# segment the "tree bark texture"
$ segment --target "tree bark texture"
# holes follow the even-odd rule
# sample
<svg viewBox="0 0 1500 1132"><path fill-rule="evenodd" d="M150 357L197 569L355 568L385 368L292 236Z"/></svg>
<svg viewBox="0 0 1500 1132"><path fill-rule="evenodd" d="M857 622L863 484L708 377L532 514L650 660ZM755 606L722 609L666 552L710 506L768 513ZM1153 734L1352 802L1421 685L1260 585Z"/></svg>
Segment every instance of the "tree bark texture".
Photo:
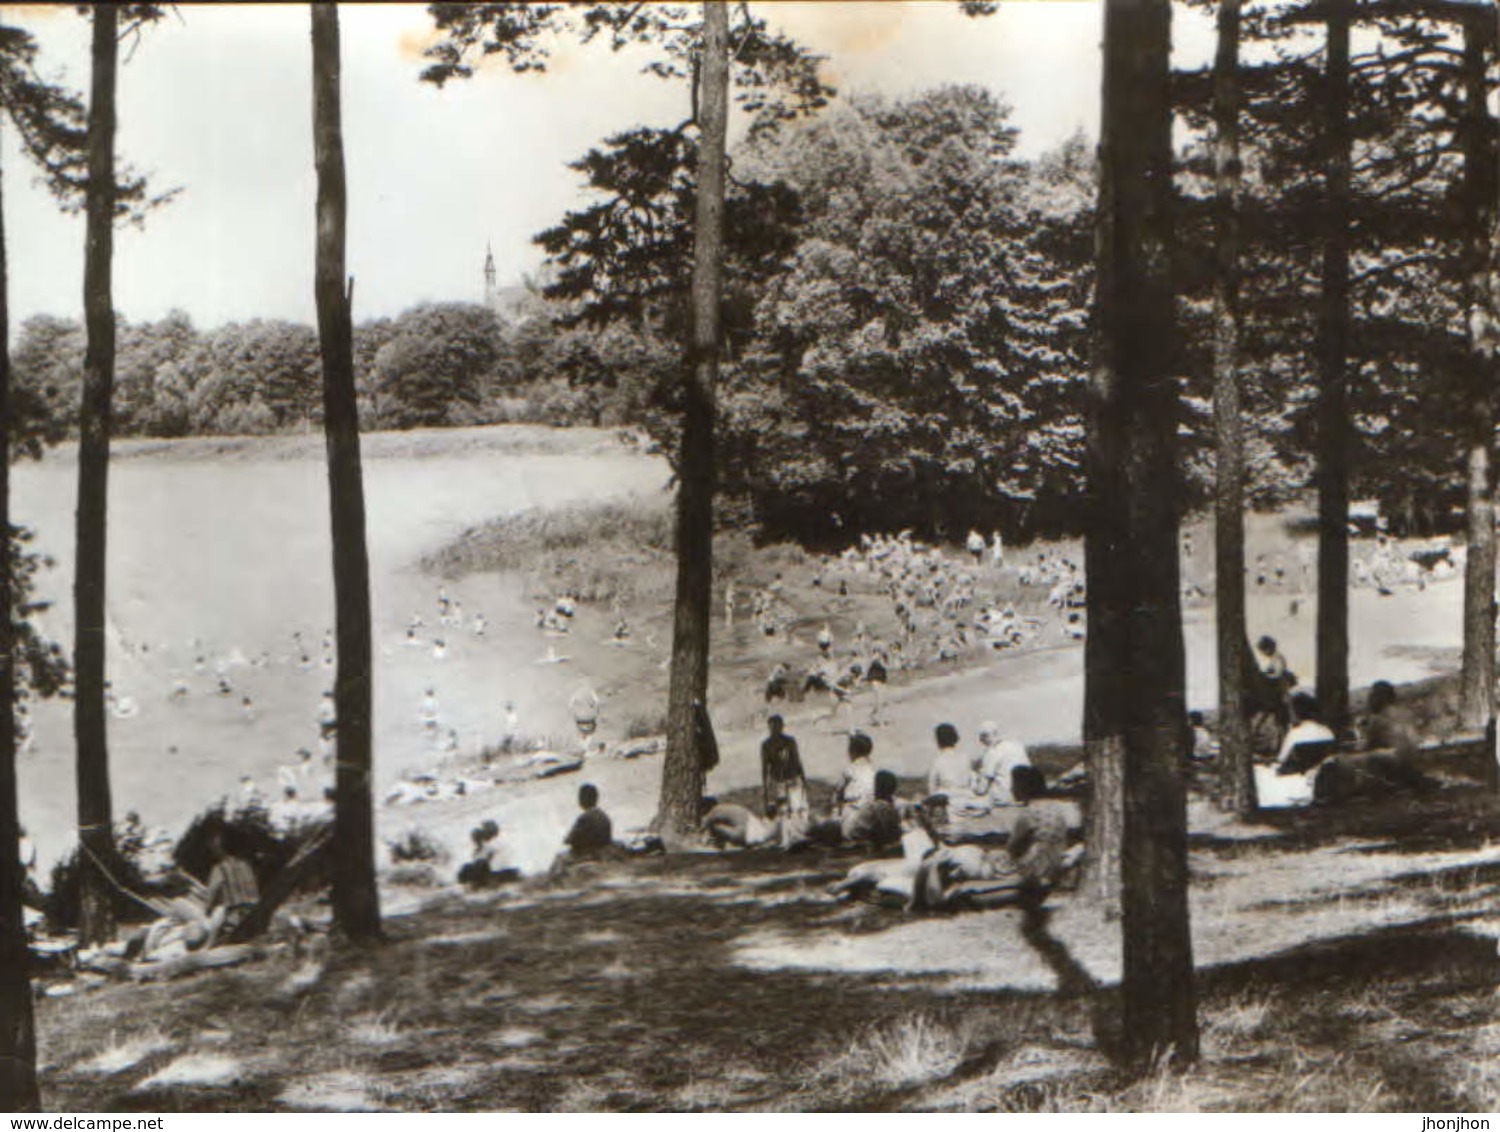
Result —
<svg viewBox="0 0 1500 1132"><path fill-rule="evenodd" d="M1220 0L1217 12L1217 47L1214 68L1215 263L1213 325L1214 417L1216 441L1215 488L1215 599L1218 669L1219 800L1223 808L1246 817L1257 807L1250 736L1246 711L1246 642L1248 638L1245 590L1245 463L1239 366L1240 309L1239 286L1241 165L1239 135L1239 52L1241 0Z"/></svg>
<svg viewBox="0 0 1500 1132"><path fill-rule="evenodd" d="M1198 1040L1187 890L1186 801L1182 775L1187 731L1184 700L1185 664L1180 601L1177 347L1170 262L1173 242L1169 0L1107 0L1105 18L1100 177L1098 306L1099 356L1093 383L1093 426L1102 433L1100 451L1116 455L1116 471L1099 485L1117 516L1105 533L1122 541L1096 549L1095 572L1114 575L1097 607L1118 621L1108 642L1120 669L1095 729L1120 738L1123 754L1121 871L1123 1054L1138 1069L1167 1056L1179 1064L1197 1059Z"/></svg>
<svg viewBox="0 0 1500 1132"><path fill-rule="evenodd" d="M699 147L693 276L691 285L692 335L685 371L676 519L677 572L668 703L668 728L657 826L666 834L678 836L696 827L705 778L694 704L707 698L712 597L712 543L715 469L715 399L720 343L729 62L727 5L719 0L704 3L704 41L698 104Z"/></svg>
<svg viewBox="0 0 1500 1132"><path fill-rule="evenodd" d="M1349 121L1351 0L1326 0L1326 68L1322 103L1325 174L1325 209L1318 359L1319 381L1316 468L1319 542L1316 641L1316 688L1325 722L1341 733L1349 724L1348 527L1351 432L1348 401L1348 351L1350 319L1350 226L1351 130Z"/></svg>
<svg viewBox="0 0 1500 1132"><path fill-rule="evenodd" d="M1467 549L1464 584L1464 619L1460 706L1461 720L1467 730L1485 732L1491 726L1495 705L1495 480L1494 465L1496 346L1496 271L1494 245L1500 173L1496 166L1495 125L1487 105L1486 72L1494 50L1496 10L1491 5L1481 5L1464 22L1463 62L1465 120L1463 125L1464 191L1468 244L1465 248L1470 359L1467 402L1469 422L1465 456L1467 477Z"/></svg>
<svg viewBox="0 0 1500 1132"><path fill-rule="evenodd" d="M340 98L340 49L337 5L329 3L311 3L315 161L317 177L315 294L323 372L324 415L332 534L337 663L335 693L336 714L335 833L332 849L332 899L336 926L348 940L372 940L381 934L381 920L375 876L372 783L372 644L369 575L350 305L345 286L346 193Z"/></svg>
<svg viewBox="0 0 1500 1132"><path fill-rule="evenodd" d="M82 881L80 942L87 947L110 939L114 930L110 887L99 866L114 859L105 694L106 664L107 500L115 339L111 276L116 182L114 169L118 18L114 4L92 6L91 89L88 116L88 164L84 290L86 345L79 428L75 574L74 717L79 835L82 847L79 864Z"/></svg>

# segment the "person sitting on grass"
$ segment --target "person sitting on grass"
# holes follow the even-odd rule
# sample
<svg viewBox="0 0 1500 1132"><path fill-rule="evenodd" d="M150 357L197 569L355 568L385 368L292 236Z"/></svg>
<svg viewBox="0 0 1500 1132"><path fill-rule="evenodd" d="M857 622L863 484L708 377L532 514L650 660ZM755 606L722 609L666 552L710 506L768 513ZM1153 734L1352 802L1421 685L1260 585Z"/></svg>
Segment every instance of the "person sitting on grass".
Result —
<svg viewBox="0 0 1500 1132"><path fill-rule="evenodd" d="M1031 766L1029 754L1024 745L1015 739L1006 737L997 723L986 721L980 727L978 735L982 748L974 774L972 788L977 808L987 809L994 806L1013 804L1012 787L1013 773L1016 767Z"/></svg>
<svg viewBox="0 0 1500 1132"><path fill-rule="evenodd" d="M612 826L609 817L599 806L599 792L596 786L586 782L579 788L578 801L581 812L564 840L570 856L576 859L598 858L612 844Z"/></svg>
<svg viewBox="0 0 1500 1132"><path fill-rule="evenodd" d="M1309 693L1299 692L1292 697L1291 708L1295 722L1287 731L1273 765L1255 764L1256 797L1262 809L1305 805L1314 800L1314 778L1318 765L1331 754L1335 739L1334 732L1319 719L1317 700Z"/></svg>
<svg viewBox="0 0 1500 1132"><path fill-rule="evenodd" d="M1278 773L1296 773L1298 768L1296 756L1297 748L1312 745L1333 743L1336 737L1331 728L1321 721L1318 701L1310 693L1300 692L1292 696L1291 707L1294 722L1285 735L1276 760Z"/></svg>
<svg viewBox="0 0 1500 1132"><path fill-rule="evenodd" d="M1212 760L1219 755L1219 742L1208 726L1203 711L1189 711L1188 720L1190 735L1190 748L1188 755L1191 760L1200 761Z"/></svg>
<svg viewBox="0 0 1500 1132"><path fill-rule="evenodd" d="M950 723L940 723L935 729L934 733L937 750L928 778L928 796L947 795L951 806L957 804L970 793L973 769L972 762L958 748L959 736L956 728Z"/></svg>
<svg viewBox="0 0 1500 1132"><path fill-rule="evenodd" d="M851 817L875 796L876 771L871 758L873 751L873 740L861 731L849 736L847 747L849 761L835 790L834 799L835 816L841 820Z"/></svg>
<svg viewBox="0 0 1500 1132"><path fill-rule="evenodd" d="M185 950L204 950L214 947L222 936L231 935L241 928L260 901L260 894L254 871L244 859L227 851L225 830L218 828L209 837L209 852L215 861L206 886L195 885L194 897L173 902L174 914L152 924L145 937L140 954L142 960L158 956L172 943L180 943Z"/></svg>
<svg viewBox="0 0 1500 1132"><path fill-rule="evenodd" d="M1415 723L1408 709L1397 701L1395 688L1387 681L1377 681L1371 688L1368 701L1369 714L1364 727L1364 750L1330 758L1319 766L1313 785L1313 799L1320 803L1337 803L1364 797L1381 797L1404 791L1429 789L1433 784L1415 765L1416 755L1420 745Z"/></svg>
<svg viewBox="0 0 1500 1132"><path fill-rule="evenodd" d="M460 868L457 879L460 883L472 888L483 888L519 878L519 870L505 863L502 847L498 843L500 832L499 824L492 819L486 819L470 831L473 848L472 858Z"/></svg>
<svg viewBox="0 0 1500 1132"><path fill-rule="evenodd" d="M1401 761L1410 762L1415 756L1420 744L1414 719L1407 705L1398 702L1395 688L1386 680L1375 681L1371 687L1367 702L1367 715L1364 726L1364 748L1368 751L1388 751Z"/></svg>
<svg viewBox="0 0 1500 1132"><path fill-rule="evenodd" d="M880 769L874 776L874 797L846 817L842 823L842 837L845 842L865 843L877 847L887 846L900 841L902 834L901 816L894 802L898 781L894 772Z"/></svg>

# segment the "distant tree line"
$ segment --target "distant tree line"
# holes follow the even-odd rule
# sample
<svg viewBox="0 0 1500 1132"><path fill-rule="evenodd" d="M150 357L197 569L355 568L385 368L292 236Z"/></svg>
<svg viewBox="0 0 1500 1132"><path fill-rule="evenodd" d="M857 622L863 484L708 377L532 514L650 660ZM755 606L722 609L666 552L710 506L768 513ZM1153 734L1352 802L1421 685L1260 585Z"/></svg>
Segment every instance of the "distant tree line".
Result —
<svg viewBox="0 0 1500 1132"><path fill-rule="evenodd" d="M622 423L632 412L600 382L578 383L577 347L551 328L540 298L535 311L510 324L480 304L447 303L419 305L396 317L368 320L354 327L354 353L362 426L367 429L456 426L523 420L565 425ZM199 330L185 313L175 310L159 320L135 323L117 319L117 355L113 426L117 436L261 435L319 428L322 420L322 375L317 334L312 326L279 319L258 319ZM38 314L22 324L13 355L17 393L55 439L75 432L86 337L80 322Z"/></svg>

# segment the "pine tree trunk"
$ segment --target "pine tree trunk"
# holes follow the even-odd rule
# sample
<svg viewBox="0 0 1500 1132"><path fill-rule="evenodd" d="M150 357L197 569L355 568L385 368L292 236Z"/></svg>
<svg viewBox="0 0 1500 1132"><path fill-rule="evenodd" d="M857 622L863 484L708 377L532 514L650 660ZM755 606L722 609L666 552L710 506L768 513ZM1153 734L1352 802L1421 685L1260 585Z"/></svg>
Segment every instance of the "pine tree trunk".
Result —
<svg viewBox="0 0 1500 1132"><path fill-rule="evenodd" d="M20 861L19 832L19 805L16 768L17 738L15 722L16 695L14 562L10 512L10 479L11 366L9 348L8 267L3 210L3 195L0 191L0 1111L36 1111L40 1103L36 1077L36 1046L30 975L30 957L23 919L24 869Z"/></svg>
<svg viewBox="0 0 1500 1132"><path fill-rule="evenodd" d="M692 343L685 374L676 522L677 573L668 707L667 736L657 827L666 835L676 837L696 827L705 774L697 737L695 703L707 700L711 616L715 422L715 388L718 370L724 229L725 167L728 91L728 10L723 0L704 2L704 41L698 112L700 140L692 286Z"/></svg>
<svg viewBox="0 0 1500 1132"><path fill-rule="evenodd" d="M1496 326L1493 230L1497 215L1497 191L1500 187L1493 136L1494 124L1487 105L1486 72L1495 42L1495 11L1482 5L1464 23L1463 63L1465 111L1463 142L1467 232L1468 327L1470 354L1467 452L1467 548L1464 596L1464 622L1460 713L1465 729L1486 733L1495 716L1495 481L1494 470Z"/></svg>
<svg viewBox="0 0 1500 1132"><path fill-rule="evenodd" d="M336 618L336 670L337 755L335 779L335 834L332 847L332 900L336 925L345 938L358 941L380 937L381 921L375 876L372 783L372 633L365 514L349 300L345 290L346 195L340 100L340 53L337 5L330 3L311 3L315 159L317 178L316 302L323 373L324 421L328 463Z"/></svg>
<svg viewBox="0 0 1500 1132"><path fill-rule="evenodd" d="M1121 674L1115 722L1123 734L1123 805L1121 865L1123 1052L1128 1064L1141 1069L1168 1055L1176 1065L1197 1059L1198 1040L1187 892L1186 800L1182 773L1187 732L1184 700L1185 660L1181 621L1176 432L1179 414L1178 361L1170 263L1173 242L1169 0L1108 0L1105 11L1099 218L1099 384L1112 387L1113 411L1101 423L1119 457L1118 472L1105 484L1121 493L1115 502L1125 537L1113 560L1098 564L1116 575L1105 596L1120 621Z"/></svg>
<svg viewBox="0 0 1500 1132"><path fill-rule="evenodd" d="M1323 101L1326 193L1318 365L1320 381L1317 440L1318 527L1319 531L1316 666L1317 693L1325 722L1341 733L1349 724L1348 627L1348 530L1350 438L1347 361L1349 333L1351 135L1349 117L1350 0L1326 0L1327 58Z"/></svg>
<svg viewBox="0 0 1500 1132"><path fill-rule="evenodd" d="M1118 918L1120 907L1120 856L1123 797L1125 639L1117 563L1129 534L1122 524L1118 414L1116 374L1106 366L1096 366L1090 379L1087 419L1087 534L1084 547L1087 617L1083 729L1089 788L1085 818L1085 847L1084 886L1092 901L1109 918Z"/></svg>
<svg viewBox="0 0 1500 1132"><path fill-rule="evenodd" d="M114 933L110 889L97 864L114 858L105 694L106 668L106 564L108 474L115 339L111 284L113 219L115 203L114 143L116 131L117 11L113 4L92 6L92 80L88 120L88 166L84 300L87 339L79 426L75 572L74 718L77 753L76 771L82 884L80 942L86 946L106 942Z"/></svg>
<svg viewBox="0 0 1500 1132"><path fill-rule="evenodd" d="M1218 667L1219 800L1223 807L1242 816L1252 815L1257 807L1250 736L1246 711L1246 652L1245 545L1244 526L1245 464L1239 376L1239 282L1241 169L1238 120L1240 104L1239 77L1240 0L1220 0L1217 15L1218 38L1214 74L1216 253L1213 323L1214 412L1216 440L1215 508L1215 597Z"/></svg>

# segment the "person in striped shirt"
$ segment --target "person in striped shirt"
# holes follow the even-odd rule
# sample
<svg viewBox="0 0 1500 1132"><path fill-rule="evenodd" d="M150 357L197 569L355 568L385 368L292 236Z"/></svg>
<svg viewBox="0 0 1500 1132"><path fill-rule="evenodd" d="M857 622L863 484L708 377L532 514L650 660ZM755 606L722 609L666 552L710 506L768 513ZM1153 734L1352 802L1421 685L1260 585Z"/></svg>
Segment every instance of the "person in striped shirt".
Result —
<svg viewBox="0 0 1500 1132"><path fill-rule="evenodd" d="M142 942L139 959L165 958L173 944L180 951L204 950L213 947L222 935L233 932L245 922L260 900L258 884L251 866L242 858L228 852L223 829L215 829L209 837L210 852L215 861L206 886L195 886L195 894L172 902L172 912L150 926Z"/></svg>

